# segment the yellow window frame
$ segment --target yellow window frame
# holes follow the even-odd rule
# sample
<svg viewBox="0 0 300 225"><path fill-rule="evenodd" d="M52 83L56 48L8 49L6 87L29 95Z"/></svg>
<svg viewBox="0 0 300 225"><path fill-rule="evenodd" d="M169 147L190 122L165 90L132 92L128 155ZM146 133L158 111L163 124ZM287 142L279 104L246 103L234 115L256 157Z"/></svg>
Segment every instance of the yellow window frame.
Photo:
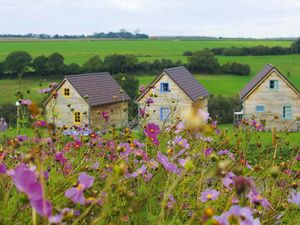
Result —
<svg viewBox="0 0 300 225"><path fill-rule="evenodd" d="M81 112L79 111L75 111L74 114L74 124L80 124L82 119Z"/></svg>
<svg viewBox="0 0 300 225"><path fill-rule="evenodd" d="M63 96L66 97L70 97L70 88L64 88L63 91Z"/></svg>

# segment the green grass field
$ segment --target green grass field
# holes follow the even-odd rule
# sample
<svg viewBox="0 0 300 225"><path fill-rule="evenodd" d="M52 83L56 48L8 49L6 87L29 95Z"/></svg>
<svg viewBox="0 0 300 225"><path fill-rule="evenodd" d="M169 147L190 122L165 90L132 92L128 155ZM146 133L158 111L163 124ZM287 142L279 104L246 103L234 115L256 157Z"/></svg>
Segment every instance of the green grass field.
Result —
<svg viewBox="0 0 300 225"><path fill-rule="evenodd" d="M0 41L0 60L4 58L9 52L16 51L26 51L32 54L34 57L42 54L47 55L53 52L58 52L65 56L66 63L73 63L73 62L81 64L85 62L90 56L97 54L103 57L107 55L116 53L119 54L134 54L142 60L152 61L157 58L168 58L174 60L185 60L185 57L181 56L183 52L188 50L191 51L200 50L205 48L226 47L245 47L261 45L270 46L283 46L287 47L291 45L292 41L250 40L197 40L193 41L179 40L166 40L164 41L154 40L85 40L80 41L76 40L77 41Z"/></svg>

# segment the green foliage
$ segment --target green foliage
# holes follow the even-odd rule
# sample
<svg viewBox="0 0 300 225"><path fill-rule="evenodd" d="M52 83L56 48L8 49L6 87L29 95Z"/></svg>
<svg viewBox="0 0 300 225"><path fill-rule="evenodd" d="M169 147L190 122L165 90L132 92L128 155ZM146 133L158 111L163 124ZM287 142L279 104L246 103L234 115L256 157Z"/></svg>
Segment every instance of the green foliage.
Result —
<svg viewBox="0 0 300 225"><path fill-rule="evenodd" d="M98 55L95 55L91 57L88 59L89 60L85 62L82 67L82 70L88 73L98 72L103 71L104 67L103 61L101 59Z"/></svg>
<svg viewBox="0 0 300 225"><path fill-rule="evenodd" d="M221 68L222 72L226 74L235 74L243 76L248 75L250 74L251 70L249 65L245 64L243 64L234 62L232 63L227 63L222 65Z"/></svg>
<svg viewBox="0 0 300 225"><path fill-rule="evenodd" d="M72 64L66 65L64 67L64 74L69 75L74 74L78 74L82 72L80 71L82 71L80 66L79 65L75 63L70 63Z"/></svg>
<svg viewBox="0 0 300 225"><path fill-rule="evenodd" d="M40 75L44 75L48 73L48 58L46 56L42 55L40 56L39 56L35 58L34 59L32 63L32 68L34 69L35 73L39 74Z"/></svg>
<svg viewBox="0 0 300 225"><path fill-rule="evenodd" d="M298 38L291 46L292 52L295 53L300 53L300 38Z"/></svg>
<svg viewBox="0 0 300 225"><path fill-rule="evenodd" d="M214 53L208 49L204 49L206 50L198 51L194 52L192 56L188 57L188 68L192 70L192 71L199 72L214 73L219 70L219 66L220 68L218 61L214 55Z"/></svg>
<svg viewBox="0 0 300 225"><path fill-rule="evenodd" d="M5 118L9 125L15 125L16 123L16 113L17 113L15 104L7 103L3 104L0 104L0 117L1 117Z"/></svg>
<svg viewBox="0 0 300 225"><path fill-rule="evenodd" d="M48 73L49 73L53 75L58 75L63 74L64 70L64 57L60 54L56 52L50 55L47 60L47 68L46 66Z"/></svg>
<svg viewBox="0 0 300 225"><path fill-rule="evenodd" d="M25 72L29 67L31 63L32 58L30 54L24 51L15 51L17 52L12 52L7 55L5 59L5 63L6 71L18 74L21 74Z"/></svg>
<svg viewBox="0 0 300 225"><path fill-rule="evenodd" d="M137 57L133 55L124 55L114 54L112 55L106 56L104 60L104 65L106 70L114 74L117 73L121 73L130 72L134 70L134 68L138 61Z"/></svg>
<svg viewBox="0 0 300 225"><path fill-rule="evenodd" d="M210 115L216 118L221 123L219 124L229 123L233 123L233 111L239 111L243 108L242 107L240 100L238 96L227 98L224 97L220 95L216 96L213 95L209 97L208 103L208 107Z"/></svg>

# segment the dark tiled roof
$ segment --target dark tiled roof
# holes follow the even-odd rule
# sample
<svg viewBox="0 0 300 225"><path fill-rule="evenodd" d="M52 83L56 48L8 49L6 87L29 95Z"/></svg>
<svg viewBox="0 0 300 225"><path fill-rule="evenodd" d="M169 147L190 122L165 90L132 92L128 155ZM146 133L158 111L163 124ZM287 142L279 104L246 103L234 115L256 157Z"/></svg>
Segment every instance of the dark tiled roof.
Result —
<svg viewBox="0 0 300 225"><path fill-rule="evenodd" d="M240 92L240 99L244 99L253 88L265 78L265 76L269 74L275 67L273 65L269 64L267 64L245 87Z"/></svg>
<svg viewBox="0 0 300 225"><path fill-rule="evenodd" d="M79 93L83 97L88 96L88 102L90 106L94 106L101 105L118 102L125 100L126 101L131 99L124 90L122 95L120 92L121 87L108 72L101 72L103 73L82 74L65 76L65 77Z"/></svg>
<svg viewBox="0 0 300 225"><path fill-rule="evenodd" d="M198 100L199 100L200 97L207 97L210 95L209 93L195 78L185 67L175 67L177 68L173 68L165 69L163 72L167 73L172 80L191 98L194 102Z"/></svg>

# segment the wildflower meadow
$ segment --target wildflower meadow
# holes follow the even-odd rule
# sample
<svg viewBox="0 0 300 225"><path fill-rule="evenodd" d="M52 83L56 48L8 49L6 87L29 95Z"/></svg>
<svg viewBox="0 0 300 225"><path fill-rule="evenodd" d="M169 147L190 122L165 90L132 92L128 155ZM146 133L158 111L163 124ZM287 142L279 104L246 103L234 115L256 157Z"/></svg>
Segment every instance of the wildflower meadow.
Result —
<svg viewBox="0 0 300 225"><path fill-rule="evenodd" d="M243 120L240 126L235 129L232 136L226 129L219 129L217 120L203 111L188 110L182 117L178 116L165 122L163 126L159 126L148 119L150 112L146 108L155 102L155 96L151 96L140 111L136 126L119 128L110 123L109 112L99 112L99 120L105 121L108 125L106 129L94 129L85 124L68 127L56 127L55 123L45 121L43 110L36 104L28 99L19 99L21 113L27 113L32 135L19 134L6 136L7 123L3 117L0 121L0 224L95 224L112 225L127 224L190 225L194 224L217 225L300 224L300 148L286 141L273 132L271 145L263 145L260 141L260 134L265 128L253 118L249 121ZM53 82L49 88L41 91L56 96ZM252 136L256 141L255 145L249 142Z"/></svg>

